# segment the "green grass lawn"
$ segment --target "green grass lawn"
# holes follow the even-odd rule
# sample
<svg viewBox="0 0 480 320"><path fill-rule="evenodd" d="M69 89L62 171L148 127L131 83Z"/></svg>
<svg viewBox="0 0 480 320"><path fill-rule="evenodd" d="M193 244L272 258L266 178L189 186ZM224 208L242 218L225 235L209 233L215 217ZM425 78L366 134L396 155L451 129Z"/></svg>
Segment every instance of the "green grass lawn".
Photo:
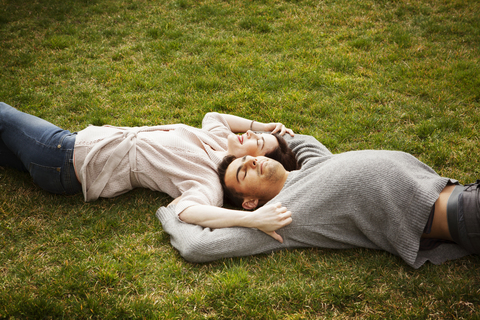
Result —
<svg viewBox="0 0 480 320"><path fill-rule="evenodd" d="M402 150L413 154L441 174L467 184L480 178L480 3L475 0L317 0L170 1L161 0L0 0L0 100L72 131L83 130L88 124L130 126L183 123L199 127L204 114L209 111L229 113L260 121L281 121L298 133L313 135L334 152L362 149ZM307 249L200 264L187 263L169 244L169 238L153 213L171 200L166 194L139 189L118 197L85 203L82 196L53 196L36 187L28 175L0 167L0 318L14 319L61 318L295 319L366 318L463 319L480 318L480 257L471 256L437 266L428 263L416 271L391 254L364 249L344 250Z"/></svg>

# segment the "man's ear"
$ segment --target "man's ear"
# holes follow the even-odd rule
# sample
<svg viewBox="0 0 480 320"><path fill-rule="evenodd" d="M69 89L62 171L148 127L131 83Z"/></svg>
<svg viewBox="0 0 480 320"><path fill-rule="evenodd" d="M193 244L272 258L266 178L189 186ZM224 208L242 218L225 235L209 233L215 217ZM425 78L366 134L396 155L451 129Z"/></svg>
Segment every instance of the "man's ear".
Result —
<svg viewBox="0 0 480 320"><path fill-rule="evenodd" d="M247 210L251 210L255 209L258 205L259 201L258 199L245 199L242 204L242 207Z"/></svg>

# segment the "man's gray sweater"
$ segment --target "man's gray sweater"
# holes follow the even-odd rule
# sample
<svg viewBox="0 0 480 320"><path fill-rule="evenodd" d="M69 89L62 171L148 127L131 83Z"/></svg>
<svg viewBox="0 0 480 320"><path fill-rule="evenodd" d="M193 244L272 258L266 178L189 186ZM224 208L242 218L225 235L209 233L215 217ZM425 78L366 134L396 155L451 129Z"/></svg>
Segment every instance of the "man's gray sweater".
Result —
<svg viewBox="0 0 480 320"><path fill-rule="evenodd" d="M419 268L427 259L436 265L450 259L455 259L468 254L460 246L453 244L443 244L431 251L419 251L420 239L434 203L447 183L457 181L441 177L429 167L409 154L397 151L383 151L367 150L333 154L324 146L311 136L298 135L287 141L297 156L302 169L290 172L282 191L268 203L280 202L292 212L293 223L277 231L284 239L283 245L259 230L246 228L234 228L212 229L182 222L175 213L173 206L159 208L157 214L166 232L170 234L172 244L186 260L194 262L205 262L227 257L251 255L289 248L316 247L339 249L359 247L384 250L399 256L412 267Z"/></svg>

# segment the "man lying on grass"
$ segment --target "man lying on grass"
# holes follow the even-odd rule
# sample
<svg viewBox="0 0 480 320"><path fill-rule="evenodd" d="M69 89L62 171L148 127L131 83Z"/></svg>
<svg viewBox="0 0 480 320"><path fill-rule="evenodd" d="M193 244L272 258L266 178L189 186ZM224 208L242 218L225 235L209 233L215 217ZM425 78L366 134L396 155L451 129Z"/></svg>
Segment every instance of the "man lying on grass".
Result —
<svg viewBox="0 0 480 320"><path fill-rule="evenodd" d="M226 196L235 204L250 210L262 205L266 214L277 214L277 220L292 222L278 231L237 228L210 229L181 222L172 212L174 205L159 209L157 213L166 232L171 235L171 242L187 260L201 262L227 257L250 255L288 248L315 247L341 249L359 247L384 250L399 256L412 267L418 268L427 260L437 264L469 254L480 252L479 193L479 183L461 187L456 180L441 177L429 167L412 156L403 152L367 150L333 154L313 137L297 135L289 145L297 155L301 170L287 171L278 162L262 157L225 158L219 169Z"/></svg>

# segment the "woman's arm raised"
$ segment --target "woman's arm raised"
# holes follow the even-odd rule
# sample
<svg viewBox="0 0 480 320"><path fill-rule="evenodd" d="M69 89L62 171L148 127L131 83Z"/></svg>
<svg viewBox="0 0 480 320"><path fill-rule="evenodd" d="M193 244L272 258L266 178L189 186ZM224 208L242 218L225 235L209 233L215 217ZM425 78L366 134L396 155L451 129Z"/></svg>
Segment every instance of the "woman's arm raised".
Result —
<svg viewBox="0 0 480 320"><path fill-rule="evenodd" d="M197 225L182 222L176 214L174 204L167 207L162 207L157 210L157 216L163 225L163 230L169 234L171 243L180 253L187 260L193 262L206 262L229 257L245 256L263 253L267 253L286 248L284 244L282 244L256 229L238 227L214 229L207 228Z"/></svg>
<svg viewBox="0 0 480 320"><path fill-rule="evenodd" d="M280 203L275 204L264 206L254 211L232 210L213 206L201 205L193 206L189 207L180 213L179 218L184 222L214 229L218 228L239 227L255 228L264 232L272 237L276 240L282 243L283 238L274 231L284 227L292 222L291 213L287 208L282 207Z"/></svg>
<svg viewBox="0 0 480 320"><path fill-rule="evenodd" d="M229 125L231 130L235 133L242 132L246 132L247 130L258 131L270 131L273 133L278 133L283 136L286 133L291 134L289 135L294 136L293 130L286 128L282 123L265 123L259 122L228 114L222 114L222 115Z"/></svg>

